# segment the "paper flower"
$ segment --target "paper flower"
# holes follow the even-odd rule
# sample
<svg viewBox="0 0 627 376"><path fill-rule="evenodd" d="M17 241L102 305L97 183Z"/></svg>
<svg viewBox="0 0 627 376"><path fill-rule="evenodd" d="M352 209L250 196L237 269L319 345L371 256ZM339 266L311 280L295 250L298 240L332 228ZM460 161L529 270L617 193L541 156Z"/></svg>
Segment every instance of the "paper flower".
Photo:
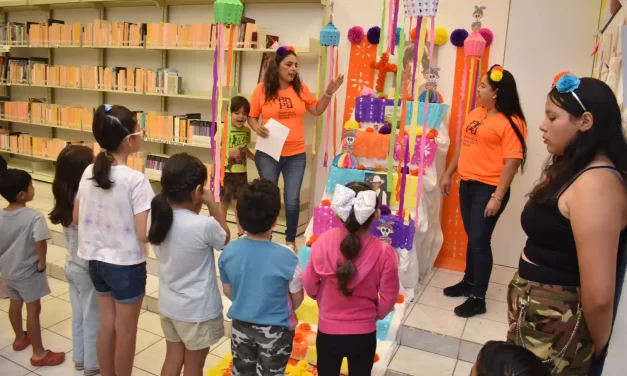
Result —
<svg viewBox="0 0 627 376"><path fill-rule="evenodd" d="M493 33L490 29L486 28L481 28L479 31L479 32L482 36L486 42L487 47L488 46L492 44L494 37Z"/></svg>
<svg viewBox="0 0 627 376"><path fill-rule="evenodd" d="M452 32L450 37L451 43L457 47L461 47L464 45L464 41L468 38L469 34L465 29L457 29Z"/></svg>
<svg viewBox="0 0 627 376"><path fill-rule="evenodd" d="M376 26L370 28L367 33L367 37L368 41L372 44L378 44L380 40L380 31L381 33L380 27Z"/></svg>
<svg viewBox="0 0 627 376"><path fill-rule="evenodd" d="M579 88L581 82L580 79L573 74L566 74L558 79L556 86L558 92L563 93L570 93Z"/></svg>
<svg viewBox="0 0 627 376"><path fill-rule="evenodd" d="M348 32L348 38L351 43L356 44L360 44L363 40L365 36L365 33L363 28L359 26L355 26L351 28L350 28Z"/></svg>
<svg viewBox="0 0 627 376"><path fill-rule="evenodd" d="M564 76L565 75L569 74L573 74L572 72L568 71L564 71L562 72L561 72L555 76L553 82L552 86L555 87L560 78Z"/></svg>

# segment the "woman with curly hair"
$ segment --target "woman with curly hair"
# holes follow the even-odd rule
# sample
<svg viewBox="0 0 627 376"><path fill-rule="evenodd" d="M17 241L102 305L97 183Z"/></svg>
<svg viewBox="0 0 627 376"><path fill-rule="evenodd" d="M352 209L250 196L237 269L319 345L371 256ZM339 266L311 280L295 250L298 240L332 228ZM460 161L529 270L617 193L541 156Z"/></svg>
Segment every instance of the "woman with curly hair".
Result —
<svg viewBox="0 0 627 376"><path fill-rule="evenodd" d="M342 84L345 76L340 75L330 82L324 93L320 98L316 99L307 86L301 79L298 73L298 60L297 55L293 47L280 47L271 61L262 81L255 89L252 96L248 123L253 131L260 137L267 138L270 131L264 126L271 117L290 129L278 161L265 153L257 151L255 158L256 166L262 179L267 179L277 184L282 172L284 181L284 207L287 221L286 244L296 252L295 240L300 210L300 193L306 165L306 145L303 121L306 111L315 116L320 116L327 108L332 97Z"/></svg>

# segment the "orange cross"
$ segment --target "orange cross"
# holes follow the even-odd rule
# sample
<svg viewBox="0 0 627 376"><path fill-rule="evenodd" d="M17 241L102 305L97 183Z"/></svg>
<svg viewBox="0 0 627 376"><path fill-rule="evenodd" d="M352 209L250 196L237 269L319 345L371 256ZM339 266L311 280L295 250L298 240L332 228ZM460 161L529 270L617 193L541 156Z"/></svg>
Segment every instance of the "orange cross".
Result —
<svg viewBox="0 0 627 376"><path fill-rule="evenodd" d="M370 67L379 71L377 78L376 87L377 92L383 92L387 73L397 73L397 64L389 64L389 53L383 53L379 62L374 63L374 62L370 63Z"/></svg>

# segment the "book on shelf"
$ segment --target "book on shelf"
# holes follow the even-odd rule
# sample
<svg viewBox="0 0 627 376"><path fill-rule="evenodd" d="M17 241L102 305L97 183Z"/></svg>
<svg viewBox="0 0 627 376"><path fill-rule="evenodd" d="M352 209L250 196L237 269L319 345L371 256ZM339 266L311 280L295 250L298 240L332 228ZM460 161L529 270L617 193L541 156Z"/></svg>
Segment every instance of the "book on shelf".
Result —
<svg viewBox="0 0 627 376"><path fill-rule="evenodd" d="M38 58L34 57L28 58L23 58L9 57L7 60L7 84L29 84L31 81L32 69L35 65L48 63L48 59L44 58Z"/></svg>
<svg viewBox="0 0 627 376"><path fill-rule="evenodd" d="M34 85L49 86L55 86L73 88L80 88L80 68L71 66L59 66L37 63L32 66L30 84Z"/></svg>
<svg viewBox="0 0 627 376"><path fill-rule="evenodd" d="M7 134L0 134L0 150L2 151L21 154L28 155L32 155L32 150L31 137L29 134L18 132L12 132Z"/></svg>
<svg viewBox="0 0 627 376"><path fill-rule="evenodd" d="M143 47L147 29L145 23L118 22L102 20L95 20L90 24L86 24L82 25L82 38L83 46L94 47Z"/></svg>
<svg viewBox="0 0 627 376"><path fill-rule="evenodd" d="M18 45L24 45L28 44L28 38L27 25L23 23L13 22L9 22L5 23L0 23L0 43L7 45L17 46Z"/></svg>
<svg viewBox="0 0 627 376"><path fill-rule="evenodd" d="M58 127L89 131L92 127L94 108L88 107L79 107L56 104L32 103L30 108L31 122L37 124L41 124L52 125Z"/></svg>
<svg viewBox="0 0 627 376"><path fill-rule="evenodd" d="M29 115L28 111L29 103L28 101L2 101L0 104L0 120L16 121L21 122L29 122Z"/></svg>
<svg viewBox="0 0 627 376"><path fill-rule="evenodd" d="M28 44L32 46L80 46L81 30L82 28L80 23L70 23L66 24L65 21L49 19L45 23L29 22L27 23L28 35Z"/></svg>

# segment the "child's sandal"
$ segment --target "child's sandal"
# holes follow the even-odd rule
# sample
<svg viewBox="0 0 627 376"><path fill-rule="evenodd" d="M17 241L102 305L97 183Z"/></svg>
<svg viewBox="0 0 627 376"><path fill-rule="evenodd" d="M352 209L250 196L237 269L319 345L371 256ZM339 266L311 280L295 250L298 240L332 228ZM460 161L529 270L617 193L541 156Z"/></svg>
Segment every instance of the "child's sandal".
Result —
<svg viewBox="0 0 627 376"><path fill-rule="evenodd" d="M53 352L49 350L46 350L46 354L43 358L38 360L30 359L30 362L33 367L54 366L58 365L64 362L65 358L65 352Z"/></svg>
<svg viewBox="0 0 627 376"><path fill-rule="evenodd" d="M27 332L24 332L25 336L25 337L22 341L13 343L12 347L14 351L22 351L30 346L31 344L29 337Z"/></svg>
<svg viewBox="0 0 627 376"><path fill-rule="evenodd" d="M83 371L84 369L84 364L82 363L75 363L75 370L79 371Z"/></svg>
<svg viewBox="0 0 627 376"><path fill-rule="evenodd" d="M94 370L85 370L84 372L84 376L94 376L100 374L100 370L98 369Z"/></svg>

